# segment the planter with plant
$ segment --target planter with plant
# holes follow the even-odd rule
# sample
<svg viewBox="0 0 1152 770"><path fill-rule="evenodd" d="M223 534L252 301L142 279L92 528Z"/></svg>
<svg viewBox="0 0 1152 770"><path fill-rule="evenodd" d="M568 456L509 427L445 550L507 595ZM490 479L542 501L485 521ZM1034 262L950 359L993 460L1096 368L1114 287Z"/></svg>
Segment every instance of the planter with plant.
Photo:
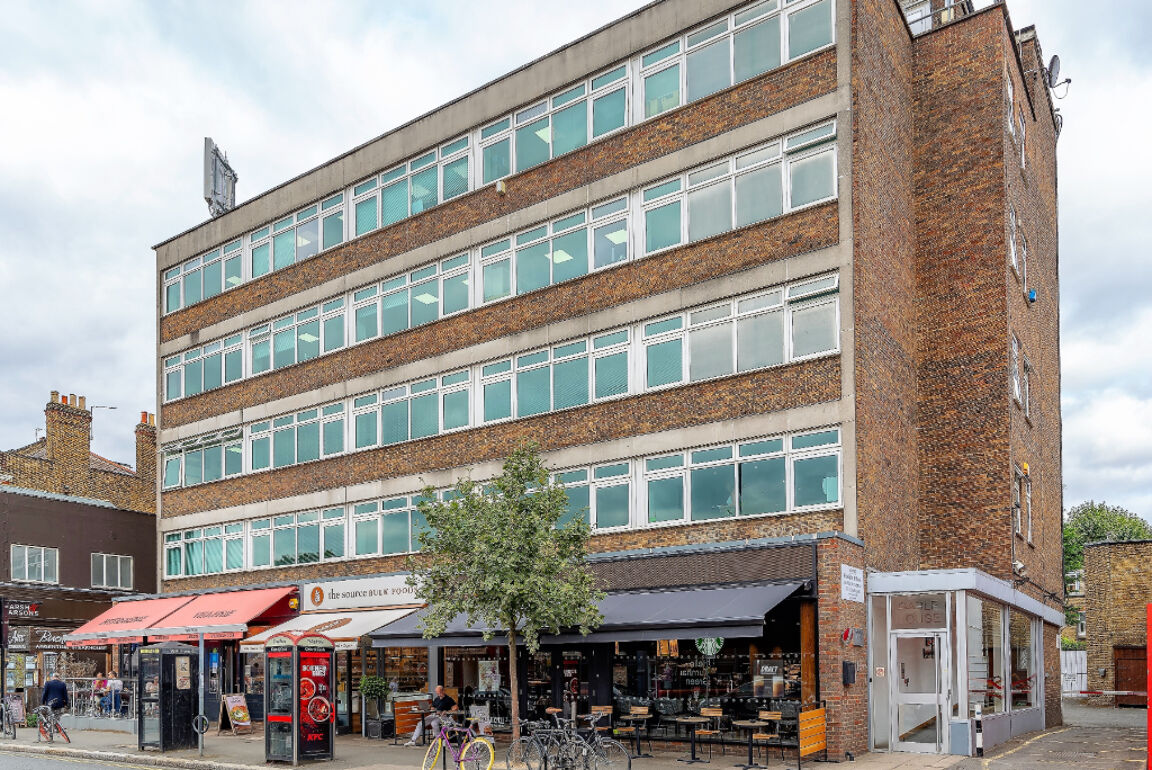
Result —
<svg viewBox="0 0 1152 770"><path fill-rule="evenodd" d="M390 690L387 680L379 676L367 675L361 678L358 689L365 700L364 718L367 738L382 738L387 737L383 728L385 705L390 694Z"/></svg>

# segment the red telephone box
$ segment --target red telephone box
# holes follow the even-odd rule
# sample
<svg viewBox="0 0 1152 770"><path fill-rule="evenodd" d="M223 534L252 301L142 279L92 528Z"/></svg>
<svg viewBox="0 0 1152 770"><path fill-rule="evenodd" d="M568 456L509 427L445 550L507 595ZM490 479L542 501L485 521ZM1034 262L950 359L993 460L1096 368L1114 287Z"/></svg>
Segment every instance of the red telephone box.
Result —
<svg viewBox="0 0 1152 770"><path fill-rule="evenodd" d="M295 634L285 632L270 637L265 643L265 739L266 761L286 761L296 764L301 760L330 760L334 758L335 715L334 694L335 651L333 642L323 635L312 633Z"/></svg>

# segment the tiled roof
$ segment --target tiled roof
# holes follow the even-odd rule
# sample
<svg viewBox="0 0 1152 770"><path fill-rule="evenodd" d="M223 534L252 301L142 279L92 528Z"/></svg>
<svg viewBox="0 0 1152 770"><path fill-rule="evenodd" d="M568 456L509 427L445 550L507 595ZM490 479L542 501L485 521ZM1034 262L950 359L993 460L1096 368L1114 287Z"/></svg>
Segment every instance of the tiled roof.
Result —
<svg viewBox="0 0 1152 770"><path fill-rule="evenodd" d="M89 463L92 470L106 471L135 477L135 472L128 466L107 459L94 453L89 452ZM34 443L11 451L9 453L37 459L48 459L46 439L40 439Z"/></svg>
<svg viewBox="0 0 1152 770"><path fill-rule="evenodd" d="M100 507L117 508L114 504L108 501L48 492L9 485L0 485L0 492L52 500L76 503Z"/></svg>

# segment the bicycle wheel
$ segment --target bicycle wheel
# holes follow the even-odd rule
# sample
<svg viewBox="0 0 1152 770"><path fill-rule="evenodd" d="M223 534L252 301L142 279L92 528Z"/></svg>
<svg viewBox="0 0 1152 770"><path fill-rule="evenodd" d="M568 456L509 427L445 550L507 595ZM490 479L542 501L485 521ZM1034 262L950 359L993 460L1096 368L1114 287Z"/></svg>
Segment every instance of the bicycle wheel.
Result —
<svg viewBox="0 0 1152 770"><path fill-rule="evenodd" d="M57 720L54 724L55 731L61 736L66 743L70 743L70 739L68 735L60 722Z"/></svg>
<svg viewBox="0 0 1152 770"><path fill-rule="evenodd" d="M490 742L480 739L472 739L462 747L459 764L461 770L491 770L494 763L494 750Z"/></svg>
<svg viewBox="0 0 1152 770"><path fill-rule="evenodd" d="M441 752L443 749L443 741L438 735L429 745L425 754L422 766L422 770L435 770L439 761Z"/></svg>
<svg viewBox="0 0 1152 770"><path fill-rule="evenodd" d="M512 743L507 750L506 759L507 770L542 770L544 766L544 753L541 744L531 737L525 736Z"/></svg>
<svg viewBox="0 0 1152 770"><path fill-rule="evenodd" d="M600 738L593 745L593 759L595 770L630 770L631 760L630 754L625 746L617 740Z"/></svg>
<svg viewBox="0 0 1152 770"><path fill-rule="evenodd" d="M51 731L47 727L43 717L37 719L37 725L40 739L50 743L53 741L52 735Z"/></svg>

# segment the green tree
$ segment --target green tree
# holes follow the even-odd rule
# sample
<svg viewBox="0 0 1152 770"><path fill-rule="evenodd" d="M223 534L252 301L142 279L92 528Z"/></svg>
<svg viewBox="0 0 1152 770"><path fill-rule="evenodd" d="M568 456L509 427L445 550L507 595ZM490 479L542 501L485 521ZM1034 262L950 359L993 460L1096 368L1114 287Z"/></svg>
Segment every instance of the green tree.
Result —
<svg viewBox="0 0 1152 770"><path fill-rule="evenodd" d="M1072 508L1065 516L1063 535L1063 554L1065 571L1080 570L1084 565L1084 546L1089 543L1101 541L1120 541L1152 539L1152 526L1141 517L1119 506L1111 506L1104 502L1087 501Z"/></svg>
<svg viewBox="0 0 1152 770"><path fill-rule="evenodd" d="M504 462L501 475L484 485L462 477L444 502L437 501L433 489L427 488L419 507L429 527L418 535L421 553L408 558L409 582L427 605L420 628L425 638L438 637L455 617L462 614L470 625L490 629L484 637L505 636L508 644L513 738L519 738L519 706L517 668L517 643L521 640L530 653L538 650L540 633L575 627L584 635L603 620L597 604L603 598L585 561L589 527L580 515L560 525L569 507L563 485L549 482L549 474L534 443L517 448Z"/></svg>

